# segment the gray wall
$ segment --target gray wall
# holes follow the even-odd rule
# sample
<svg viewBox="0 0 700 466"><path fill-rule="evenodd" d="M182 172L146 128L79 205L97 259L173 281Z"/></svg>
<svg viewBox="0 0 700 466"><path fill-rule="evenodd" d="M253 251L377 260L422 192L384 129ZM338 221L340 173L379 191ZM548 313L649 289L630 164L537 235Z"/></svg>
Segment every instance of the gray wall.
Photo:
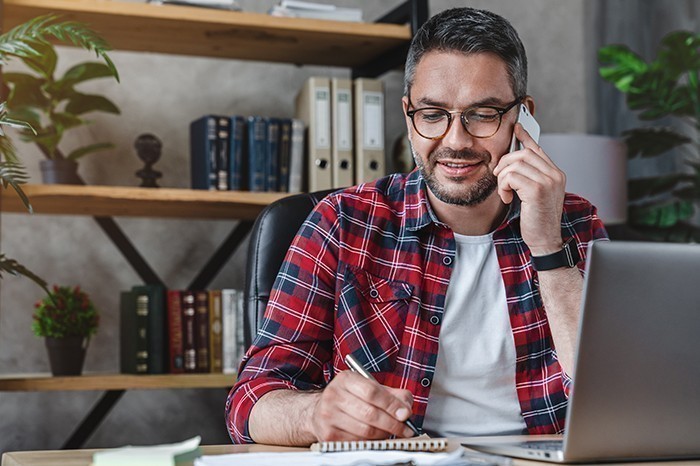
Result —
<svg viewBox="0 0 700 466"><path fill-rule="evenodd" d="M163 140L163 157L154 167L164 173L161 186L186 188L189 184L188 121L207 113L293 116L293 97L307 76L319 73L347 77L347 70L137 53L115 52L111 55L118 67L123 81L119 85L106 81L93 85L95 90L107 94L122 109L122 116L94 116L94 124L66 139L64 149L95 140L115 141L119 148L109 153L93 155L81 161L80 173L89 184L131 186L139 184L133 173L142 166L131 148L137 134L152 132ZM85 368L89 372L114 372L118 370L118 294L140 280L91 218L3 214L1 226L2 251L19 260L54 284L79 284L91 294L102 313L102 324L97 336L91 341ZM591 98L591 81L596 79L595 70L590 69L589 7L585 0L484 0L468 2L431 0L431 12L465 4L491 9L509 19L520 32L530 57L530 92L538 103L537 115L545 132L585 132L590 129L596 107ZM129 391L87 444L88 448L177 441L199 433L207 444L228 442L223 419L225 390ZM184 287L236 222L121 218L117 220L149 262L171 288ZM0 451L58 448L75 425L98 398L98 392L59 392L51 393L0 393ZM30 334L32 304L42 296L40 290L26 279L7 277L2 280L0 300L0 373L49 371L42 340ZM395 71L384 75L387 91L387 143L393 142L405 130L400 108L401 72ZM240 250L211 287L242 287L245 251ZM366 19L373 19L401 1L346 0L333 4L364 7ZM63 68L93 57L75 49L61 48L59 63ZM40 157L31 147L20 147L34 182L38 182L37 163ZM264 12L274 1L240 1L245 10Z"/></svg>

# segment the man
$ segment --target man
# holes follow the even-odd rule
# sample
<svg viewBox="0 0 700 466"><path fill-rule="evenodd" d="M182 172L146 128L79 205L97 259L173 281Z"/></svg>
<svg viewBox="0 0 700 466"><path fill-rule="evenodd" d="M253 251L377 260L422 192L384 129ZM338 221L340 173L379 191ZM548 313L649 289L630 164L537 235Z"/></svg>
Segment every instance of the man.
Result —
<svg viewBox="0 0 700 466"><path fill-rule="evenodd" d="M227 401L227 424L233 441L304 446L319 440L349 440L412 436L404 421L408 418L428 432L442 436L526 433L555 433L563 430L576 338L586 246L592 240L606 235L594 208L582 198L564 193L565 177L516 120L521 102L534 112L534 100L526 94L527 62L521 41L508 21L490 12L461 8L442 12L429 20L413 38L406 65L403 107L417 170L407 175L395 175L330 195L317 206L294 240L273 290L261 330L242 364L240 376ZM343 358L349 352L373 374L379 384L348 371ZM525 148L509 153L513 133Z"/></svg>

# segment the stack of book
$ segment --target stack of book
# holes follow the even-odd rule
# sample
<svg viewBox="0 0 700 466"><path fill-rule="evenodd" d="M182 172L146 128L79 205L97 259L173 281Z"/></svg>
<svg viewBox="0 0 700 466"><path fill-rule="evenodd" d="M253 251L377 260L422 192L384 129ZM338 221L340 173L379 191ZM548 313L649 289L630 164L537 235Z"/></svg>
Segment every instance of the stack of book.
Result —
<svg viewBox="0 0 700 466"><path fill-rule="evenodd" d="M309 77L296 99L296 116L303 122L307 129L307 170L308 188L310 192L335 188L341 188L371 181L386 174L384 142L384 96L383 83L377 79L359 78L354 80L322 77Z"/></svg>
<svg viewBox="0 0 700 466"><path fill-rule="evenodd" d="M234 116L206 115L190 123L190 141L191 185L193 189L216 190L234 190L290 192L302 192L302 183L304 160L304 132L303 123L296 119L255 116Z"/></svg>
<svg viewBox="0 0 700 466"><path fill-rule="evenodd" d="M214 290L168 290L158 285L140 285L121 293L120 310L120 368L122 373L138 374L193 373L235 373L244 351L243 334L243 291L234 289Z"/></svg>
<svg viewBox="0 0 700 466"><path fill-rule="evenodd" d="M274 6L270 9L269 14L274 16L293 17L315 19L358 22L362 22L362 10L358 8L346 8L328 4L294 0L282 0L278 5Z"/></svg>

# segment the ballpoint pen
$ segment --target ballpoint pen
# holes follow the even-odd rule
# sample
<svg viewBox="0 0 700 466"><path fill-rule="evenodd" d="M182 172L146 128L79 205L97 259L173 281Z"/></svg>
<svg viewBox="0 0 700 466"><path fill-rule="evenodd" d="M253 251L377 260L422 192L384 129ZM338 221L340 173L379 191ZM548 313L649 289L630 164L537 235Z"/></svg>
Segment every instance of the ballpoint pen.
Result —
<svg viewBox="0 0 700 466"><path fill-rule="evenodd" d="M356 360L352 354L347 354L345 357L345 361L348 366L352 371L357 373L361 375L365 378L374 382L378 383L374 377L364 368L365 367ZM416 436L420 436L420 433L416 426L412 423L410 419L406 419L403 423L407 426L413 431Z"/></svg>

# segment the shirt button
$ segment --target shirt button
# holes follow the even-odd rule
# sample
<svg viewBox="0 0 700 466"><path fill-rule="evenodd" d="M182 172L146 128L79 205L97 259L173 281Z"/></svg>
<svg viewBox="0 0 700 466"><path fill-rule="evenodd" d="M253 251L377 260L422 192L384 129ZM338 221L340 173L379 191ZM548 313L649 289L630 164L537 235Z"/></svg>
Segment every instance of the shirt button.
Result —
<svg viewBox="0 0 700 466"><path fill-rule="evenodd" d="M452 262L452 257L448 256L445 256L443 259L444 266L445 265L450 265Z"/></svg>
<svg viewBox="0 0 700 466"><path fill-rule="evenodd" d="M376 289L372 288L369 293L370 297L373 298L377 298L379 297L379 293Z"/></svg>
<svg viewBox="0 0 700 466"><path fill-rule="evenodd" d="M430 379L428 378L422 378L420 382L423 387L428 387L431 383Z"/></svg>
<svg viewBox="0 0 700 466"><path fill-rule="evenodd" d="M440 322L440 318L436 315L434 315L430 317L430 322L435 325L438 325Z"/></svg>

